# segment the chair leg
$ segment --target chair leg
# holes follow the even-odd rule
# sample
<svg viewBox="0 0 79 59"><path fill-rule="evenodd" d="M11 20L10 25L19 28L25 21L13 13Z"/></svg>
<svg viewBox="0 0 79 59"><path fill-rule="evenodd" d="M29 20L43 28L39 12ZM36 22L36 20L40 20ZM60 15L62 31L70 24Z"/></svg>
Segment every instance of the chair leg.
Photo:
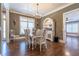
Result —
<svg viewBox="0 0 79 59"><path fill-rule="evenodd" d="M37 45L35 43L35 49Z"/></svg>
<svg viewBox="0 0 79 59"><path fill-rule="evenodd" d="M32 44L32 51L34 49L33 46L33 41Z"/></svg>
<svg viewBox="0 0 79 59"><path fill-rule="evenodd" d="M41 43L40 45L40 52L41 50Z"/></svg>
<svg viewBox="0 0 79 59"><path fill-rule="evenodd" d="M36 44L36 39L35 42L35 49L37 45Z"/></svg>
<svg viewBox="0 0 79 59"><path fill-rule="evenodd" d="M32 38L32 51L34 48L33 49L34 40L33 42L34 38Z"/></svg>
<svg viewBox="0 0 79 59"><path fill-rule="evenodd" d="M33 43L32 46L32 51L34 48L33 47Z"/></svg>
<svg viewBox="0 0 79 59"><path fill-rule="evenodd" d="M30 39L29 41L29 49L30 47Z"/></svg>
<svg viewBox="0 0 79 59"><path fill-rule="evenodd" d="M46 50L47 48L47 44L45 44Z"/></svg>

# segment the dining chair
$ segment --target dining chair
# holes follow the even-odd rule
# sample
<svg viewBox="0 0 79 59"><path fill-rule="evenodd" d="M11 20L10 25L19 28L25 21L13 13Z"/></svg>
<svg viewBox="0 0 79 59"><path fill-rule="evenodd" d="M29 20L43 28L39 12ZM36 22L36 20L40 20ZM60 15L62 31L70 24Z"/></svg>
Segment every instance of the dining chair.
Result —
<svg viewBox="0 0 79 59"><path fill-rule="evenodd" d="M35 41L36 33L36 29L34 27L32 30L32 37L31 35L32 39L32 51L34 49Z"/></svg>
<svg viewBox="0 0 79 59"><path fill-rule="evenodd" d="M47 50L47 44L46 37L45 33L46 35L46 30L41 30L41 32L40 32L43 37L41 38L39 43L40 45L40 52L43 44Z"/></svg>
<svg viewBox="0 0 79 59"><path fill-rule="evenodd" d="M36 34L36 29L34 27L32 30L32 35L35 36Z"/></svg>
<svg viewBox="0 0 79 59"><path fill-rule="evenodd" d="M25 35L27 42L28 40L29 47L30 49L30 43L31 45L30 38L30 29L25 29Z"/></svg>
<svg viewBox="0 0 79 59"><path fill-rule="evenodd" d="M45 31L38 29L36 32L36 36L34 37L35 41L35 48L38 43L40 46L40 52L43 44L46 48L47 50L47 43L45 37Z"/></svg>
<svg viewBox="0 0 79 59"><path fill-rule="evenodd" d="M13 41L14 39L14 30L12 29L11 28L10 32L9 36L10 34L10 40Z"/></svg>

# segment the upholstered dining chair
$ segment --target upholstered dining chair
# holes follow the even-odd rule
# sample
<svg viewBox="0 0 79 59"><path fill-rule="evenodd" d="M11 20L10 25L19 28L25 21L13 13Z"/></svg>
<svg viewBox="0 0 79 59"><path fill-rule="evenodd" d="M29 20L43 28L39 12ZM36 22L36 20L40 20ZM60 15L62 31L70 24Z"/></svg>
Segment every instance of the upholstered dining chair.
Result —
<svg viewBox="0 0 79 59"><path fill-rule="evenodd" d="M41 30L41 32L40 32L43 37L41 38L39 43L40 45L40 52L42 48L42 45L44 45L47 50L47 45L46 36L45 38L46 31L45 30Z"/></svg>
<svg viewBox="0 0 79 59"><path fill-rule="evenodd" d="M32 35L35 36L36 34L36 29L34 27L32 30Z"/></svg>
<svg viewBox="0 0 79 59"><path fill-rule="evenodd" d="M34 37L35 41L35 48L38 43L40 46L40 52L43 44L46 48L47 50L47 43L45 37L44 33L45 35L45 31L38 29L36 32L36 36Z"/></svg>
<svg viewBox="0 0 79 59"><path fill-rule="evenodd" d="M30 38L30 29L25 29L25 37L27 42L28 40L29 47L30 49L30 43L31 45Z"/></svg>
<svg viewBox="0 0 79 59"><path fill-rule="evenodd" d="M12 41L14 38L14 30L12 29L11 28L10 32L9 36L10 34L10 40Z"/></svg>

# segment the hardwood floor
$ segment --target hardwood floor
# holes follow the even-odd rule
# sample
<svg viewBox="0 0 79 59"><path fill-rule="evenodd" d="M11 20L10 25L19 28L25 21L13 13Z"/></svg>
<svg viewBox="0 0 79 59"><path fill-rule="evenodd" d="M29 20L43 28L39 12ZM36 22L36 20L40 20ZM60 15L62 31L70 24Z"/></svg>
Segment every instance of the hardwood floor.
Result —
<svg viewBox="0 0 79 59"><path fill-rule="evenodd" d="M75 56L79 56L79 38L73 37L67 37L66 43L65 44L63 43L57 43L48 41L48 49L42 48L42 50L40 53L39 46L37 46L37 49L36 47L33 51L31 47L29 50L27 42L24 41L26 40L19 40L12 42L8 44L7 45L6 41L2 41L2 48L1 52L2 56L69 56L74 55Z"/></svg>

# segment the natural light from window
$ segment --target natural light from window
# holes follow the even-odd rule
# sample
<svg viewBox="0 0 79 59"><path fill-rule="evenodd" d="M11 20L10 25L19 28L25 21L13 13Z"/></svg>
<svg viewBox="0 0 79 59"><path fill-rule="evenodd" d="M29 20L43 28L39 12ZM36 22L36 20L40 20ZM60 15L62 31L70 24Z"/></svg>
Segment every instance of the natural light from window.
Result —
<svg viewBox="0 0 79 59"><path fill-rule="evenodd" d="M25 34L24 30L28 28L30 29L30 36L32 34L32 30L35 26L35 19L33 18L29 18L21 16L20 19L20 35L24 35Z"/></svg>

